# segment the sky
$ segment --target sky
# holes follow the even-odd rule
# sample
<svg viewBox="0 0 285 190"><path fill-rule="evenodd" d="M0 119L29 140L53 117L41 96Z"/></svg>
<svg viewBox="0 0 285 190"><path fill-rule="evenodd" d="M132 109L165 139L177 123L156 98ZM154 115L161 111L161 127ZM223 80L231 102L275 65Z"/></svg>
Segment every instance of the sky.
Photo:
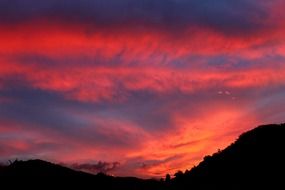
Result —
<svg viewBox="0 0 285 190"><path fill-rule="evenodd" d="M205 155L211 154L233 142L240 134L262 124L285 122L285 2L281 0L137 0L24 0L0 0L0 162L6 162L10 159L42 159L65 165L80 170L96 173L100 171L112 175L157 178L183 170L190 169L201 161Z"/></svg>

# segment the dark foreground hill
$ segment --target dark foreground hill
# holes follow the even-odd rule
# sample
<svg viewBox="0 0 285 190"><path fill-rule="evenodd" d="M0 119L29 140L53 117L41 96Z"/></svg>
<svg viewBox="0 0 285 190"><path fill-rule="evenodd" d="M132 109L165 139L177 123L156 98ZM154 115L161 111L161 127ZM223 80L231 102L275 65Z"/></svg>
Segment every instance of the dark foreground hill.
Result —
<svg viewBox="0 0 285 190"><path fill-rule="evenodd" d="M154 180L144 180L136 178L127 178L107 176L102 174L94 175L72 170L58 165L39 160L21 161L17 161L6 167L0 167L0 184L5 187L8 185L10 189L17 187L35 189L51 188L56 189L60 187L64 187L64 189L75 188L75 189L138 190L183 189L216 189L225 190L260 189L285 189L285 130L285 124L279 125L270 125L262 126L241 135L238 140L222 151L216 153L211 156L206 156L200 164L189 171L176 173L176 177L171 180L161 182Z"/></svg>
<svg viewBox="0 0 285 190"><path fill-rule="evenodd" d="M161 183L156 180L145 180L133 177L114 177L103 174L94 175L87 173L73 170L65 167L40 160L31 160L27 161L16 161L8 166L0 168L0 184L7 186L14 187L26 188L35 189L57 189L60 187L66 189L93 189L120 190L118 189L127 190L150 190L161 189L162 187Z"/></svg>
<svg viewBox="0 0 285 190"><path fill-rule="evenodd" d="M285 124L279 125L269 125L261 126L241 135L236 142L232 144L224 150L216 153L211 156L206 156L202 162L191 170L184 173L178 172L175 179L172 180L171 184L174 189L217 189L221 190L242 189L285 189Z"/></svg>

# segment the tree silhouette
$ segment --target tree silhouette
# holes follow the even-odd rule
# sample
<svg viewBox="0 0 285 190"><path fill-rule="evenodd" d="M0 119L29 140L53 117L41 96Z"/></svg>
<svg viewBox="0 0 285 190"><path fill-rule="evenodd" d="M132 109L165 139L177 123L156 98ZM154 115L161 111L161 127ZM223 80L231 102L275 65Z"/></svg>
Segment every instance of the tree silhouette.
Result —
<svg viewBox="0 0 285 190"><path fill-rule="evenodd" d="M181 179L183 176L184 175L182 171L177 171L174 175L176 179Z"/></svg>
<svg viewBox="0 0 285 190"><path fill-rule="evenodd" d="M170 183L171 182L171 178L170 174L166 174L165 181L166 183Z"/></svg>

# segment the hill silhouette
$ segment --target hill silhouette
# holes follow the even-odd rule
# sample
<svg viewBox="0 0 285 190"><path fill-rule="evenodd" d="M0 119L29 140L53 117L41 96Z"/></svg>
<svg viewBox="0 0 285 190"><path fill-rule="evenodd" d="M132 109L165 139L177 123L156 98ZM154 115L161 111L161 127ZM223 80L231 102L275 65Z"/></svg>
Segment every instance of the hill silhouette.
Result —
<svg viewBox="0 0 285 190"><path fill-rule="evenodd" d="M39 188L38 184L44 184L44 188L51 188L56 189L59 187L69 188L88 189L107 189L113 190L122 189L129 190L133 189L142 190L160 189L163 187L159 181L153 179L145 180L133 177L114 177L106 175L102 173L95 175L79 171L77 171L55 164L41 160L18 161L16 160L8 166L0 168L0 184L11 187L20 187L24 188L37 189Z"/></svg>
<svg viewBox="0 0 285 190"><path fill-rule="evenodd" d="M285 189L284 175L285 163L285 123L278 125L267 125L261 126L243 134L233 143L225 149L210 156L205 156L203 161L198 165L189 171L176 173L172 180L168 174L167 180L162 181L152 180L145 180L132 177L116 177L108 176L102 173L95 175L73 170L65 167L40 160L20 161L16 161L7 166L0 166L0 183L11 188L17 187L37 189L41 187L57 188L62 186L66 189L70 188L91 189L137 190L184 189L221 189L233 190L250 189ZM41 184L41 186L36 185Z"/></svg>
<svg viewBox="0 0 285 190"><path fill-rule="evenodd" d="M267 125L261 126L243 134L232 144L222 151L216 153L211 156L205 156L203 161L199 165L184 173L180 172L176 172L176 177L171 182L172 189L217 189L221 190L226 189L265 189L285 189L284 174L285 170L285 124L279 125Z"/></svg>
<svg viewBox="0 0 285 190"><path fill-rule="evenodd" d="M8 189L19 188L20 187L27 188L35 189L38 187L38 183L50 188L56 188L58 183L63 185L61 186L65 186L65 184L69 184L68 181L71 181L72 184L74 180L79 181L89 181L94 176L81 172L74 171L68 168L63 167L59 165L54 164L44 161L40 160L18 161L16 160L8 166L2 168L0 172L0 184L11 188ZM70 186L72 185L67 185Z"/></svg>

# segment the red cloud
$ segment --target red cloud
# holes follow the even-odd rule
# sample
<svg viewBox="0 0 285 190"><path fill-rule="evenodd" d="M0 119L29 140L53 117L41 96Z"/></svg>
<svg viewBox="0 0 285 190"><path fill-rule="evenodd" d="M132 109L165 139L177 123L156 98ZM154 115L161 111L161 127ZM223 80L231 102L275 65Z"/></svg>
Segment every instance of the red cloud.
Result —
<svg viewBox="0 0 285 190"><path fill-rule="evenodd" d="M104 30L97 29L92 32L88 32L88 27L78 25L56 24L52 24L44 22L33 22L7 27L1 25L1 34L0 41L1 43L0 52L7 54L24 53L28 53L46 55L54 57L69 56L74 55L101 56L107 58L111 58L117 55L122 55L125 61L140 60L144 60L155 54L161 55L166 54L170 59L191 54L212 55L224 53L231 53L249 48L282 38L283 40L283 31L284 26L279 26L277 30L270 30L261 32L257 31L256 36L249 35L241 36L224 36L223 34L204 28L192 26L187 30L182 32L176 36L160 30L150 30L134 31L127 28L123 30L113 31L112 29Z"/></svg>
<svg viewBox="0 0 285 190"><path fill-rule="evenodd" d="M283 65L266 69L260 68L232 71L207 70L202 67L204 63L185 61L184 65L195 65L195 69L175 68L168 68L173 61L192 55L202 55L206 58L215 55L238 55L248 60L260 58L265 54L269 54L284 55L284 45L275 45L273 51L267 48L266 44L279 40L284 40L282 26L275 30L259 33L255 36L246 36L230 37L210 30L192 27L187 31L178 36L174 36L158 30L130 31L126 30L114 31L110 30L104 31L97 29L92 32L88 33L85 26L51 24L47 22L34 22L9 26L1 26L0 43L0 52L2 56L0 71L1 76L13 75L13 74L22 76L26 79L36 88L63 93L65 97L84 101L114 100L119 101L127 96L127 92L145 90L160 93L167 93L177 90L187 94L211 86L240 87L244 88L283 83L284 79ZM20 55L45 56L56 61L56 67L36 62L22 63L15 59ZM73 64L65 61L65 57L78 58L78 62ZM87 57L92 58L86 66L80 57ZM118 57L118 61L112 66L107 64ZM118 84L124 88L118 90ZM102 61L96 60L99 56Z"/></svg>
<svg viewBox="0 0 285 190"><path fill-rule="evenodd" d="M75 66L54 68L52 67L43 69L40 65L29 64L25 65L18 63L2 62L0 73L7 75L19 75L30 82L34 88L49 90L61 93L67 98L76 99L82 101L98 101L102 100L115 101L121 101L128 97L128 92L135 91L148 91L160 94L165 94L177 91L188 94L215 87L236 88L251 88L274 85L281 85L285 83L285 69L283 65L276 63L277 68L273 67L269 68L260 68L232 71L222 71L217 70L211 71L200 69L170 69L168 68L147 66L143 67L128 67L124 66L116 67L109 67Z"/></svg>

